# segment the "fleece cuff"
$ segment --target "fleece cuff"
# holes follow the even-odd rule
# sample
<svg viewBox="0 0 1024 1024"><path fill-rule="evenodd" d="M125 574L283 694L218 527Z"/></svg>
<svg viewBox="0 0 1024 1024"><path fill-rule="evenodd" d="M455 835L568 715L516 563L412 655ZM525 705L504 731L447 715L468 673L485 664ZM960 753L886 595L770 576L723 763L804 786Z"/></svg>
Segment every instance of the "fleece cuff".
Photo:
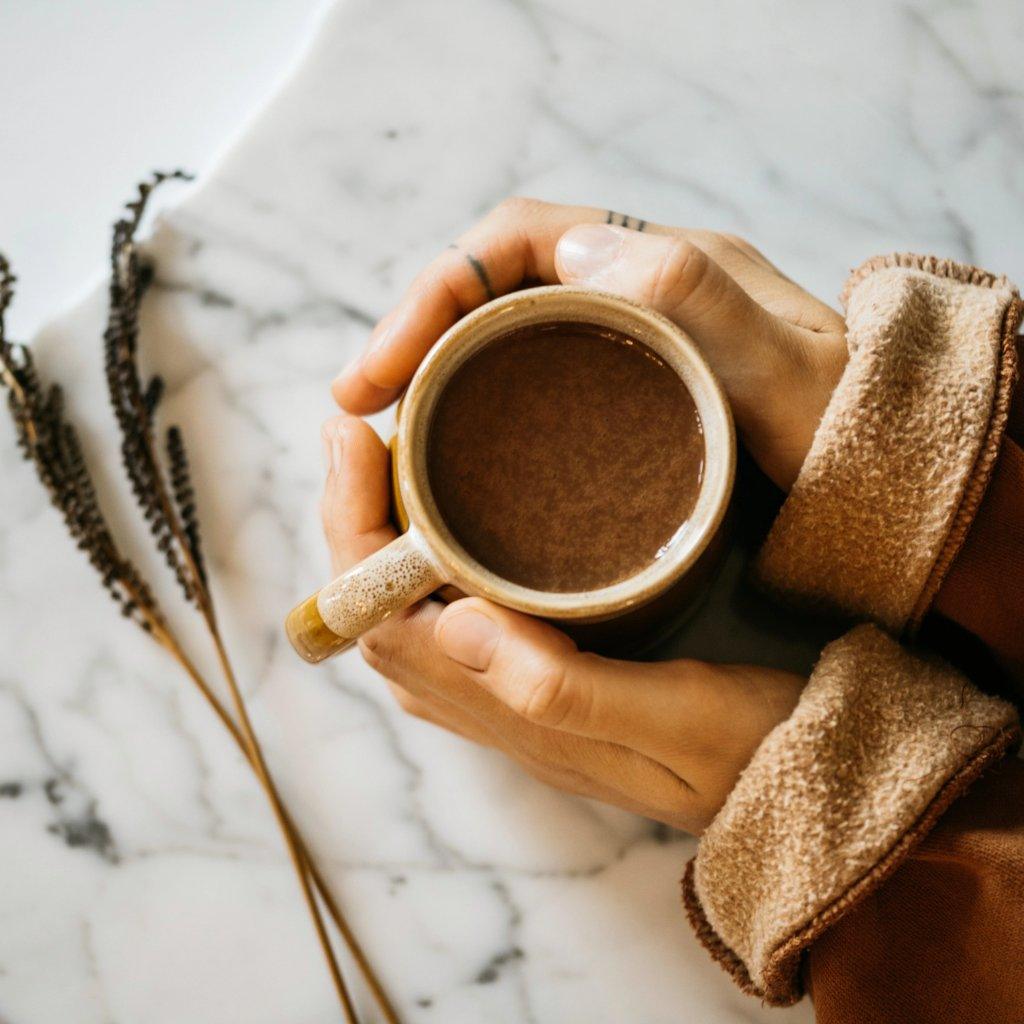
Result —
<svg viewBox="0 0 1024 1024"><path fill-rule="evenodd" d="M802 951L848 910L882 883L899 865L955 798L1018 738L1018 723L1013 706L977 691L968 680L944 662L912 654L874 626L860 626L825 648L794 713L763 740L724 806L704 834L684 878L684 903L701 941L744 989L777 1006L792 1003L802 995L799 968Z"/></svg>
<svg viewBox="0 0 1024 1024"><path fill-rule="evenodd" d="M850 277L843 294L850 359L814 437L810 452L758 558L754 575L770 590L797 603L875 621L892 631L913 630L926 612L965 537L991 475L1005 427L1016 367L1014 339L1023 309L1016 291L1005 278L949 261L910 255L896 255L870 260Z"/></svg>

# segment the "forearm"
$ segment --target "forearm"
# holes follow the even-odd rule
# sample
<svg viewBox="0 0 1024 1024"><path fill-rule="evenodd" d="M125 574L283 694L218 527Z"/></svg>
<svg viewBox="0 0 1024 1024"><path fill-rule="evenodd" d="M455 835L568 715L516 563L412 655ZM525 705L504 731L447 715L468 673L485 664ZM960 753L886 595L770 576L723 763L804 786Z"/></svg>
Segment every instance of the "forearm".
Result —
<svg viewBox="0 0 1024 1024"><path fill-rule="evenodd" d="M982 694L946 663L911 654L875 627L861 626L826 648L793 715L766 737L723 808L705 834L683 884L688 913L703 942L745 989L778 1006L795 1001L801 994L800 963L806 951L903 868L949 806L1016 741L1019 734L1016 714L1008 704ZM1013 840L1024 865L1024 831Z"/></svg>
<svg viewBox="0 0 1024 1024"><path fill-rule="evenodd" d="M813 1000L819 1024L887 1024L892 1021L955 1021L959 1024L1019 1022L1024 1000L1024 800L1024 763L1011 756L982 776L946 814L885 884L866 896L809 948L803 977Z"/></svg>
<svg viewBox="0 0 1024 1024"><path fill-rule="evenodd" d="M1013 707L984 694L949 664L903 650L877 628L864 626L827 649L793 717L768 736L705 837L687 877L687 906L702 938L744 986L772 1002L793 1001L808 984L821 1021L1017 1021L1024 980L1019 934L1024 899L1024 769L1005 756L1019 738ZM1021 552L1019 450L1014 439L1019 408L1012 403L1021 303L1008 281L970 268L915 256L873 260L854 276L846 294L851 359L818 429L805 464L756 564L761 582L788 601L876 621L894 634L913 635L933 604L973 631L1009 663L1016 651L1021 575L1012 576ZM984 602L1007 605L1005 615L993 615Z"/></svg>

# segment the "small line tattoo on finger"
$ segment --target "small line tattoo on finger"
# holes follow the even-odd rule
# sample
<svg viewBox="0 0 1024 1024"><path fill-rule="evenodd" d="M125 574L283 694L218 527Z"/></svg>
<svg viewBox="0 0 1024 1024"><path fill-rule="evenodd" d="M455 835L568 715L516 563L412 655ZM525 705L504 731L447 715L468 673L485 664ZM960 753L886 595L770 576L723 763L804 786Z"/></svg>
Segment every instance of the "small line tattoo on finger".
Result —
<svg viewBox="0 0 1024 1024"><path fill-rule="evenodd" d="M605 222L607 224L623 227L640 232L644 231L647 224L646 220L608 210Z"/></svg>
<svg viewBox="0 0 1024 1024"><path fill-rule="evenodd" d="M482 262L471 253L465 252L465 258L472 268L484 289L486 296L488 300L492 300L497 297L486 269Z"/></svg>

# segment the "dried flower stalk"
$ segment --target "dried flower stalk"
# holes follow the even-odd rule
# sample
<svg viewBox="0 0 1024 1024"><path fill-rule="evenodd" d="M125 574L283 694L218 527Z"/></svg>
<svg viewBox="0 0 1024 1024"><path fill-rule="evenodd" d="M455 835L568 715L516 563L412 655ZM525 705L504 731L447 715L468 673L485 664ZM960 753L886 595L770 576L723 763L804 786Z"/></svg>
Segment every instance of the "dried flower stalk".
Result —
<svg viewBox="0 0 1024 1024"><path fill-rule="evenodd" d="M138 366L138 313L152 271L136 252L135 237L151 192L161 181L188 176L177 170L140 185L138 198L126 205L129 214L115 224L111 254L110 309L104 339L107 386L121 436L122 459L135 497L158 548L186 598L199 611L208 630L231 695L237 720L229 713L185 651L137 568L120 550L100 507L74 426L66 420L62 392L58 385L43 387L28 349L7 341L3 316L13 296L14 279L7 260L0 253L0 380L8 388L8 405L24 457L30 460L77 546L84 551L122 614L148 633L178 662L247 758L266 794L284 838L346 1019L356 1024L356 1012L332 948L317 902L318 894L370 988L387 1024L398 1024L398 1018L363 951L318 869L280 796L265 761L217 623L204 560L187 452L180 429L172 426L164 438L169 477L156 456L155 414L164 389L162 380L155 376L143 385Z"/></svg>

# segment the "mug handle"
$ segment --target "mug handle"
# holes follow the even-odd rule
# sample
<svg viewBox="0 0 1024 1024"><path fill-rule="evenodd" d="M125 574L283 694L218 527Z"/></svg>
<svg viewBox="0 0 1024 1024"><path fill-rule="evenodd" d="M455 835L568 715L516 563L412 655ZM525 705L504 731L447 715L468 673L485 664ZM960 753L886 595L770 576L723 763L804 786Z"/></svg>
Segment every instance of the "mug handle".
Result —
<svg viewBox="0 0 1024 1024"><path fill-rule="evenodd" d="M445 582L427 553L416 531L409 530L332 581L294 608L286 618L285 631L296 652L308 662L318 663L353 646L361 635L385 620L396 611L405 608L435 591Z"/></svg>

